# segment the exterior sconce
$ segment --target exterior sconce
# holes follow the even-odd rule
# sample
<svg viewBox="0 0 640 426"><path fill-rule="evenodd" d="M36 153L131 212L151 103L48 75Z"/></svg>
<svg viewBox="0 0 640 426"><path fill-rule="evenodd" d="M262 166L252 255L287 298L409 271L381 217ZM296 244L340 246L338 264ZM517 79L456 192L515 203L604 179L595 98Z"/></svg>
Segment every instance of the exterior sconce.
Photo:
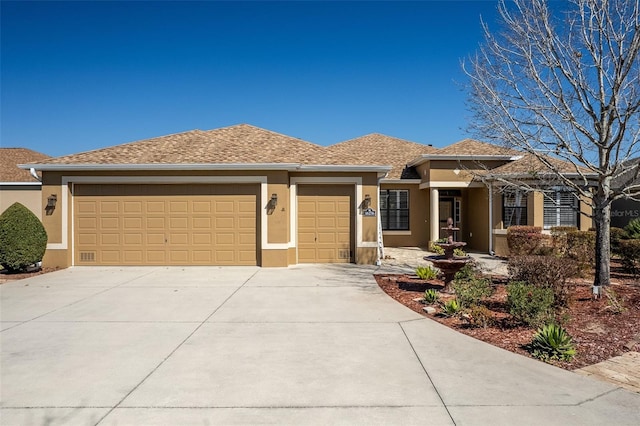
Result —
<svg viewBox="0 0 640 426"><path fill-rule="evenodd" d="M48 209L52 209L55 208L57 201L57 194L51 194L47 199L47 204L46 208Z"/></svg>
<svg viewBox="0 0 640 426"><path fill-rule="evenodd" d="M274 208L277 206L278 196L276 193L273 193L271 196L270 203L272 208Z"/></svg>
<svg viewBox="0 0 640 426"><path fill-rule="evenodd" d="M366 194L362 204L363 208L366 209L370 207L371 205L371 196L368 194Z"/></svg>

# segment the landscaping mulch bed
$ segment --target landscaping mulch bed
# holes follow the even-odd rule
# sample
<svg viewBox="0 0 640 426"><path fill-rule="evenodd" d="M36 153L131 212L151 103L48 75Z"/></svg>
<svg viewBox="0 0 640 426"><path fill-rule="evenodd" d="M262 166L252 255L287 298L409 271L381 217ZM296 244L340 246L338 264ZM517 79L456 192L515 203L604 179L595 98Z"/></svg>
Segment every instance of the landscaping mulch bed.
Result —
<svg viewBox="0 0 640 426"><path fill-rule="evenodd" d="M9 273L3 270L0 270L0 285L9 282L22 279L44 274L58 270L60 268L42 268L36 271L30 272Z"/></svg>
<svg viewBox="0 0 640 426"><path fill-rule="evenodd" d="M610 287L623 301L625 311L619 314L613 313L605 296L598 299L593 299L591 283L586 280L575 280L569 307L562 315L564 327L572 337L577 351L576 357L570 362L553 361L556 366L571 370L594 364L622 354L629 351L640 351L640 283L639 279L623 272L618 262L614 260L612 264L612 283ZM413 299L421 298L428 287L442 289L442 284L434 281L426 283L407 275L375 275L376 279L380 287L391 297L413 310L460 332L515 353L530 356L524 346L530 343L536 330L517 323L510 317L506 303L506 280L502 277L492 277L494 294L483 302L491 311L495 323L485 328L472 326L461 316L445 317L438 314L430 315L426 314L423 309L426 305ZM440 293L440 301L450 300L455 295Z"/></svg>

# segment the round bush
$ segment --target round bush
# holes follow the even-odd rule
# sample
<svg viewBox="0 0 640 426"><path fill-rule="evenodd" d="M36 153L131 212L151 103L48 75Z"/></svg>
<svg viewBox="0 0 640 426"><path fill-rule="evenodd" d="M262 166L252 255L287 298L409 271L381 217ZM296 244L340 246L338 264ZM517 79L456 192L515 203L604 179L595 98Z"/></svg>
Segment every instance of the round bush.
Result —
<svg viewBox="0 0 640 426"><path fill-rule="evenodd" d="M19 203L15 203L0 215L0 265L5 269L11 272L19 271L30 265L41 261L46 249L47 239L47 234L40 220L28 209L23 205Z"/></svg>

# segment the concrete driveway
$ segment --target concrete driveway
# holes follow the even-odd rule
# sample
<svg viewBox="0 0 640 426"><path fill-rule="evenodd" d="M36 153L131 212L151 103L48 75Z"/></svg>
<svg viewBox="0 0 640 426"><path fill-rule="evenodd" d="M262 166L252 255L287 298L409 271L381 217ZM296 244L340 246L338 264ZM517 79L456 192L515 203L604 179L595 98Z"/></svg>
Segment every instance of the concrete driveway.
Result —
<svg viewBox="0 0 640 426"><path fill-rule="evenodd" d="M640 395L498 349L455 332L402 307L379 290L372 276L376 268L351 265L298 266L265 270L253 267L189 267L73 268L0 286L1 306L0 423L4 425L289 424L427 424L441 425L640 424Z"/></svg>

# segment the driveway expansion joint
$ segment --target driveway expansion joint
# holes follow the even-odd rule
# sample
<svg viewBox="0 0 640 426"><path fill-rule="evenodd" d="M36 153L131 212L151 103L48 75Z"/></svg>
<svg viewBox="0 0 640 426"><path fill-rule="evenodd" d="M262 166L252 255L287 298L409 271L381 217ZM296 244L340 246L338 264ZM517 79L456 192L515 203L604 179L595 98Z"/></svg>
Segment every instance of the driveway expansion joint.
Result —
<svg viewBox="0 0 640 426"><path fill-rule="evenodd" d="M402 331L414 355L432 386L438 397L442 403L442 405L446 411L453 425L457 425L447 405L439 391L422 361L419 356L414 346L402 325L402 323L398 322L398 325Z"/></svg>

